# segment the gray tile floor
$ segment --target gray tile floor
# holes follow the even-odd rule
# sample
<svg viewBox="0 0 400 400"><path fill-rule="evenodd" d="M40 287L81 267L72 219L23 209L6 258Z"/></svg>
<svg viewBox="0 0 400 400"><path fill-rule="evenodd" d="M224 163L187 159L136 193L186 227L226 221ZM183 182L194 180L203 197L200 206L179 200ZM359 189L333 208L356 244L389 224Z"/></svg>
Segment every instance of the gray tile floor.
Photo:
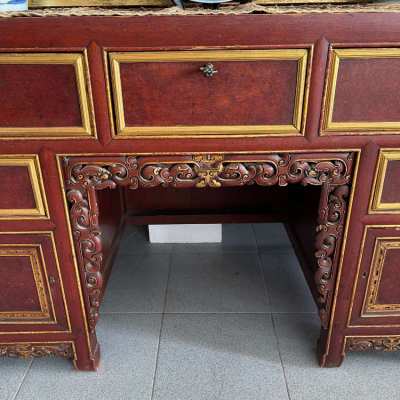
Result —
<svg viewBox="0 0 400 400"><path fill-rule="evenodd" d="M400 354L350 354L340 369L319 369L315 357L315 347L319 326L314 306L294 255L282 226L278 224L261 225L224 225L222 244L187 245L151 245L147 241L144 229L128 227L124 238L109 285L97 333L102 346L102 363L97 373L75 372L68 361L60 359L39 359L32 361L0 359L0 399L21 399L190 400L344 400L393 400L400 400Z"/></svg>

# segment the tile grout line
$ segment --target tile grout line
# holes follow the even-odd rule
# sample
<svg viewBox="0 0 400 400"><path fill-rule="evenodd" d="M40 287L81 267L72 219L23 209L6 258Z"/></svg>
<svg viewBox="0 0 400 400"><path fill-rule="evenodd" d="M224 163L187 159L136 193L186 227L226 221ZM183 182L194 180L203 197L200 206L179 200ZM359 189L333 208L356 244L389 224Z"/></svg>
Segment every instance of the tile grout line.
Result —
<svg viewBox="0 0 400 400"><path fill-rule="evenodd" d="M288 400L291 400L291 397L288 383L287 379L286 370L284 365L282 356L280 348L279 340L275 324L274 316L272 312L271 317L272 325L275 336L278 353L280 359L282 370L286 388L287 394L288 396Z"/></svg>
<svg viewBox="0 0 400 400"><path fill-rule="evenodd" d="M154 399L155 389L156 378L158 369L159 357L161 341L162 332L163 330L164 320L166 313L165 313L167 302L167 296L168 292L171 273L172 265L172 251L169 255L169 264L167 280L165 291L164 301L163 306L161 318L159 336L157 350L156 359L153 377L152 387L151 398L149 399L153 400Z"/></svg>
<svg viewBox="0 0 400 400"><path fill-rule="evenodd" d="M264 290L265 295L268 302L269 307L272 308L272 300L269 293L268 289L265 275L261 256L259 250L258 242L257 240L257 236L254 228L254 224L251 224L251 226L255 240L256 243L257 253L258 267L262 278Z"/></svg>
<svg viewBox="0 0 400 400"><path fill-rule="evenodd" d="M223 311L225 312L205 311L179 311L175 312L163 312L160 314L169 315L192 314L208 314L215 315L222 314L220 315L228 314L226 315L233 314L249 314L262 315L279 314L286 315L290 314L313 315L317 315L317 312L311 311L233 311L229 312ZM161 312L154 312L132 311L107 311L100 314L105 315L133 314L148 315L157 315Z"/></svg>
<svg viewBox="0 0 400 400"><path fill-rule="evenodd" d="M281 365L283 375L285 383L286 391L288 396L288 400L291 400L291 398L287 380L286 373L279 345L279 341L275 325L274 316L274 312L269 313L271 320L272 326L275 337L276 342L276 346L278 353ZM261 254L260 253L257 238L253 223L252 228L255 237L257 248L257 254L258 262L263 282L265 293L268 300L269 306L272 307L271 297L268 290L266 277L264 271Z"/></svg>
<svg viewBox="0 0 400 400"><path fill-rule="evenodd" d="M24 382L25 381L28 374L31 369L31 368L33 364L34 360L33 357L30 361L29 365L26 370L22 378L17 390L16 391L14 395L11 399L12 400L16 400L18 396Z"/></svg>

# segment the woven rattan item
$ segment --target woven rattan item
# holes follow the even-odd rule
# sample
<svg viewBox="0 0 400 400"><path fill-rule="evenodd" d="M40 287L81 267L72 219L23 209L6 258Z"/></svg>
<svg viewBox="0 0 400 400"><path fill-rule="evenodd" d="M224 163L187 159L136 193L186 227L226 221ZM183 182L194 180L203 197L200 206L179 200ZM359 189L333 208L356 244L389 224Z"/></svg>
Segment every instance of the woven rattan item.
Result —
<svg viewBox="0 0 400 400"><path fill-rule="evenodd" d="M38 17L61 16L132 16L155 15L229 15L251 14L253 13L262 14L293 14L316 13L334 13L371 12L400 12L400 2L386 1L380 2L349 4L342 4L286 5L265 6L253 2L237 5L226 5L217 9L212 9L199 7L183 9L174 6L159 8L152 7L110 8L88 7L74 7L52 8L33 9L26 11L0 13L0 18L21 17Z"/></svg>
<svg viewBox="0 0 400 400"><path fill-rule="evenodd" d="M29 8L56 7L92 6L110 7L125 6L153 6L164 7L173 5L173 0L29 0ZM372 0L256 0L257 4L275 5L278 4L304 4L327 3L348 3L367 2Z"/></svg>

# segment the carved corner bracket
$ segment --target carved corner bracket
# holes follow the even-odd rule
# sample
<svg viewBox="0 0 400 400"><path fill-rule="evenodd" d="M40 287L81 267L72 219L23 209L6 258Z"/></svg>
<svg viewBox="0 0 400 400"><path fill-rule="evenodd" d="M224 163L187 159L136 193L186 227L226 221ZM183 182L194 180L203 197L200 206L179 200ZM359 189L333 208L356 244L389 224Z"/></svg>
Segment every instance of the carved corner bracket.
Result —
<svg viewBox="0 0 400 400"><path fill-rule="evenodd" d="M169 156L159 155L148 156L84 157L64 158L64 169L67 199L70 205L70 220L79 264L84 277L84 283L89 304L89 328L93 334L98 319L102 282L101 266L102 262L101 234L98 219L99 212L95 191L123 186L131 189L160 187L189 188L212 188L255 185L266 186L296 184L322 186L317 226L316 251L317 267L315 273L315 281L319 295L318 300L322 324L325 328L328 323L329 306L333 288L333 276L343 232L352 173L353 153L286 153L284 154L235 154L231 155L205 154Z"/></svg>

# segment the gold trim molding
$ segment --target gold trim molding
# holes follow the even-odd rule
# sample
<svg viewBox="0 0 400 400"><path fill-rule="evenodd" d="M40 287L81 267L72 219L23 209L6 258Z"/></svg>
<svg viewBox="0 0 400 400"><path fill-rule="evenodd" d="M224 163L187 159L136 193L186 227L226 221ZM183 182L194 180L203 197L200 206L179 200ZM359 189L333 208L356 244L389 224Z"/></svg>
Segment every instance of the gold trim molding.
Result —
<svg viewBox="0 0 400 400"><path fill-rule="evenodd" d="M12 332L10 331L6 331L0 332L0 335L39 334L67 333L68 334L72 332L69 311L65 295L64 284L62 277L54 235L52 231L16 231L5 231L0 233L0 235L14 235L18 236L29 235L37 235L41 237L48 237L51 242L51 248L52 254L55 260L56 266L57 277L63 302L63 306L67 324L67 329L63 330L42 330L32 331L20 330ZM49 296L51 308L47 307L47 309L51 309L53 318L54 319L45 321L36 320L1 322L3 324L7 323L16 325L26 324L43 325L52 325L57 324L57 314L55 311L52 295L49 282L48 269L45 262L45 257L41 244L5 244L0 244L0 248L14 247L17 249L32 248L36 248L38 249L40 264L43 268L45 286L47 289Z"/></svg>
<svg viewBox="0 0 400 400"><path fill-rule="evenodd" d="M111 84L113 93L114 111L116 126L116 138L143 136L170 136L213 135L242 135L303 135L307 105L307 77L308 57L309 49L271 49L267 50L223 50L171 51L137 52L108 52L111 72ZM242 125L168 126L127 126L125 120L123 98L123 90L121 81L120 68L121 63L153 62L228 61L259 61L262 60L297 60L298 66L293 123L289 125Z"/></svg>
<svg viewBox="0 0 400 400"><path fill-rule="evenodd" d="M391 161L400 161L400 149L381 149L380 151L378 163L376 170L369 210L370 213L400 213L400 202L386 203L382 202L382 196L384 188L385 181L388 164Z"/></svg>
<svg viewBox="0 0 400 400"><path fill-rule="evenodd" d="M14 166L18 167L20 166L25 167L28 169L31 185L36 207L32 209L0 209L0 219L13 219L48 218L49 216L47 203L39 159L37 155L0 155L0 168L3 166Z"/></svg>
<svg viewBox="0 0 400 400"><path fill-rule="evenodd" d="M78 92L80 110L82 122L82 126L70 127L10 127L0 126L0 139L15 138L37 138L56 139L65 137L82 136L96 136L95 124L94 120L87 59L83 53L0 53L0 64L13 64L17 65L24 64L32 64L36 65L41 64L60 64L73 65L75 70L77 92Z"/></svg>
<svg viewBox="0 0 400 400"><path fill-rule="evenodd" d="M321 134L333 132L336 134L360 134L389 134L397 134L400 129L400 121L389 122L385 121L374 122L358 121L334 122L333 117L337 80L340 68L340 64L341 60L358 59L400 58L400 48L356 48L352 49L333 49L331 52L330 66L326 83L325 92L325 99L324 103L322 129Z"/></svg>
<svg viewBox="0 0 400 400"><path fill-rule="evenodd" d="M394 249L400 249L400 237L376 237L371 266L368 281L367 288L364 300L362 317L368 316L373 313L378 313L385 317L390 316L400 315L400 304L378 304L377 300L387 252Z"/></svg>
<svg viewBox="0 0 400 400"><path fill-rule="evenodd" d="M360 283L360 274L362 262L365 255L364 252L367 236L369 231L375 229L388 229L392 231L400 229L400 225L365 225L364 227L360 250L357 263L357 269L354 281L353 282L352 293L349 311L347 318L346 328L357 328L372 327L381 328L400 327L400 323L382 324L370 324L371 318L380 318L397 316L391 313L387 315L372 313L366 315L363 311L367 302L367 296L369 283L367 283L362 308L359 316L366 319L363 324L352 323L353 318L354 304L357 293L357 289ZM398 239L400 242L400 236L395 237L389 236L377 237L376 239L394 240ZM371 260L374 260L374 252L371 258ZM371 267L368 275L371 275Z"/></svg>
<svg viewBox="0 0 400 400"><path fill-rule="evenodd" d="M4 244L0 244L0 257L27 257L29 258L32 270L32 274L35 282L37 294L40 306L40 311L0 311L0 324L8 323L17 324L24 320L29 320L29 323L34 323L38 320L41 320L46 323L56 323L53 302L50 293L46 288L42 270L46 270L45 262L42 256L41 245L26 245ZM51 302L51 309L48 302L47 295L47 291Z"/></svg>

